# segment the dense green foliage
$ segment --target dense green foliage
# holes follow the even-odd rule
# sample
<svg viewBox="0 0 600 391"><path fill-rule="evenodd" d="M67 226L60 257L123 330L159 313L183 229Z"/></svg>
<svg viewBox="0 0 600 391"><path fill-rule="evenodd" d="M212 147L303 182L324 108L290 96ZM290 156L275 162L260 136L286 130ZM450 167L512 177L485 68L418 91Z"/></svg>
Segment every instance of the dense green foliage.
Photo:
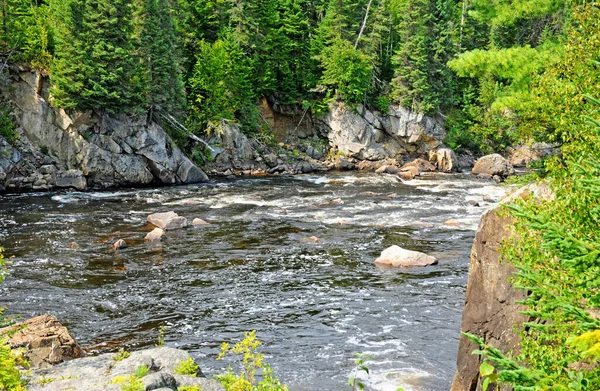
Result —
<svg viewBox="0 0 600 391"><path fill-rule="evenodd" d="M239 374L234 371L230 365L226 371L215 376L227 391L288 391L287 386L281 384L280 380L274 376L269 364L264 363L264 355L258 352L258 347L262 344L256 337L256 331L252 331L244 334L244 339L233 346L233 348L226 342L222 344L221 352L218 359L222 359L228 355L232 354L237 357L241 366ZM260 381L258 378L257 372L260 372Z"/></svg>
<svg viewBox="0 0 600 391"><path fill-rule="evenodd" d="M6 341L5 336L0 335L0 391L24 391L23 384L20 372L17 366L19 363L19 359L12 351ZM0 247L0 282L1 284L7 274L6 263L3 254L3 249ZM0 322L2 319L2 308L0 308Z"/></svg>
<svg viewBox="0 0 600 391"><path fill-rule="evenodd" d="M510 384L516 390L600 390L600 369L598 365L600 342L600 294L600 123L597 119L600 102L591 96L600 90L600 10L594 4L575 8L558 61L544 73L532 77L531 88L519 110L521 126L527 125L527 131L534 138L562 143L562 155L550 159L546 165L549 183L555 194L554 201L526 200L512 207L512 213L517 217L516 230L520 234L504 247L504 255L518 270L513 282L516 286L529 292L525 303L530 320L522 333L521 351L517 357L508 356L497 347L489 346L476 336L469 336L482 345L482 352L489 362L481 366L487 382L498 381Z"/></svg>
<svg viewBox="0 0 600 391"><path fill-rule="evenodd" d="M223 120L240 122L246 132L258 132L264 125L256 107L262 97L279 107L322 107L331 102L361 103L374 110L386 111L390 102L433 115L440 113L447 118L448 144L455 149L466 148L479 152L502 151L511 144L546 137L546 123L530 127L540 97L534 96L539 77L553 70L566 46L566 31L575 24L572 13L585 2L561 0L494 1L424 0L107 0L51 0L31 3L20 0L3 0L0 28L0 51L16 60L51 69L54 103L68 109L99 109L114 113L142 113L152 108L186 120L192 131L201 132L215 128ZM583 63L578 57L572 65ZM559 94L568 86L560 85Z"/></svg>

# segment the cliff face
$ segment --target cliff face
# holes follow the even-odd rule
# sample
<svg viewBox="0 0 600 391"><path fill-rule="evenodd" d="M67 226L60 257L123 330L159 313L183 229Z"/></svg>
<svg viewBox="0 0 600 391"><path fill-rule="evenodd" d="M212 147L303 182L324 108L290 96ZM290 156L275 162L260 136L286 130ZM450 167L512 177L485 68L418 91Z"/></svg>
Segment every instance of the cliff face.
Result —
<svg viewBox="0 0 600 391"><path fill-rule="evenodd" d="M331 111L321 118L316 119L317 124L326 129L320 132L326 134L330 144L349 157L364 160L374 161L400 157L404 155L420 156L428 154L442 148L446 133L440 120L396 106L390 106L388 112L383 114L372 112L360 105L354 109L340 105L332 107Z"/></svg>
<svg viewBox="0 0 600 391"><path fill-rule="evenodd" d="M143 118L120 115L116 116L89 111L69 113L52 107L49 102L49 82L47 77L37 72L21 70L12 73L9 87L3 89L4 98L11 102L17 119L19 138L10 143L0 137L0 191L39 190L49 190L55 188L75 188L81 190L88 188L103 188L121 186L137 186L155 184L177 184L202 182L208 179L204 172L190 161L172 141L160 126Z"/></svg>
<svg viewBox="0 0 600 391"><path fill-rule="evenodd" d="M521 313L526 308L516 302L525 299L526 292L515 288L509 281L516 269L501 258L500 249L503 241L515 234L513 217L502 215L499 206L485 213L482 217L474 242L471 254L470 268L461 328L463 332L467 332L483 338L485 342L506 352L519 350L519 332L523 323L530 319ZM481 356L471 354L478 346L461 335L457 360L457 370L450 391L482 391L479 371ZM518 197L523 198L533 197L547 199L554 197L548 187L542 184L526 186L501 201L501 204L509 203ZM501 385L500 390L509 390Z"/></svg>

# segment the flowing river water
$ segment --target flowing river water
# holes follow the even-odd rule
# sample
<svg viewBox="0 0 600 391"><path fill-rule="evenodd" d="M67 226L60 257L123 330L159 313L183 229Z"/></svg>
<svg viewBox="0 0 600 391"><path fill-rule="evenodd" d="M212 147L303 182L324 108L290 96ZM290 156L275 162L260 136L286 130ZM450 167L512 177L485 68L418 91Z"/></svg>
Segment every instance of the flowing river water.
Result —
<svg viewBox="0 0 600 391"><path fill-rule="evenodd" d="M0 196L0 244L12 259L11 274L0 288L0 306L8 307L8 313L28 317L46 313L56 315L92 354L125 347L131 350L154 345L161 325L166 325L166 345L189 350L209 376L222 369L229 363L215 360L222 341L238 341L244 332L256 329L267 361L292 391L325 390L348 390L347 379L353 370L353 353L372 354L369 389L395 391L398 386L409 390L440 391L448 389L454 372L471 245L481 214L492 204L483 200L485 195L497 200L506 192L502 187L464 175L430 175L403 184L391 175L352 173L330 173L319 175L219 180L204 185L150 189L129 189L110 192L21 194ZM145 222L147 214L172 210L191 219L199 217L213 224L209 227L168 232L169 240L161 244L147 244L142 240L149 229ZM382 250L393 244L437 256L439 265L420 269L382 270L372 263ZM118 238L127 239L129 247L115 253L110 246ZM456 220L460 227L443 225L447 220Z"/></svg>

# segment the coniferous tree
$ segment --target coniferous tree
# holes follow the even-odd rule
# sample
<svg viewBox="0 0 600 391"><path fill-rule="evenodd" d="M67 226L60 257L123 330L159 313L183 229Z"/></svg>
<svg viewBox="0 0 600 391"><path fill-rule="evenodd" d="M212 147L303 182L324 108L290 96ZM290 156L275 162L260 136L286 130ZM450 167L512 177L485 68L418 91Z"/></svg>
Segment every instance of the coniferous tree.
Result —
<svg viewBox="0 0 600 391"><path fill-rule="evenodd" d="M451 103L447 99L451 91L451 78L450 73L446 66L446 62L451 59L453 48L449 23L453 10L453 0L406 0L397 10L397 31L399 35L399 44L393 59L396 70L394 79L392 83L392 99L404 106L430 114L435 113L441 106Z"/></svg>
<svg viewBox="0 0 600 391"><path fill-rule="evenodd" d="M130 0L70 0L64 6L65 23L56 31L57 48L51 71L51 80L54 86L52 90L55 104L62 108L87 109L99 109L110 113L131 112L141 112L147 105L143 65L134 53L132 12Z"/></svg>
<svg viewBox="0 0 600 391"><path fill-rule="evenodd" d="M161 109L176 114L182 111L185 106L185 92L177 59L176 33L170 9L167 0L146 0L144 5L143 20L143 28L141 34L142 51L143 59L148 71L149 95L151 107Z"/></svg>

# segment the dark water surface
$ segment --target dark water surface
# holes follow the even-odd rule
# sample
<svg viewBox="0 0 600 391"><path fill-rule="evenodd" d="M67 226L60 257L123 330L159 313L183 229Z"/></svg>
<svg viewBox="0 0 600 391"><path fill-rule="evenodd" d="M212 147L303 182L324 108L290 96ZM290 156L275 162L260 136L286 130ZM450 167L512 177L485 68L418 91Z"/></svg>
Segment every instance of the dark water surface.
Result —
<svg viewBox="0 0 600 391"><path fill-rule="evenodd" d="M480 215L491 204L481 201L485 193L499 199L504 189L461 175L437 175L402 184L391 176L371 174L340 174L216 181L206 185L109 192L23 194L0 197L0 244L12 258L11 274L0 288L0 306L9 307L9 313L28 317L44 313L54 314L67 326L79 342L93 352L111 351L118 345L133 349L151 346L157 339L159 325L166 325L166 345L188 349L209 375L228 364L215 359L222 341L237 341L244 331L257 330L268 362L291 390L347 390L347 379L352 370L353 352L374 355L368 387L375 390L448 390L454 372L470 249ZM191 219L198 217L214 224L210 227L168 232L170 239L164 244L144 244L147 214L171 210ZM382 270L371 264L383 249L394 244L438 256L440 265L418 270ZM114 253L110 245L119 237L129 241L129 247ZM460 228L443 226L446 220L458 220ZM480 207L469 205L468 200L479 201ZM312 235L320 239L317 243L308 240Z"/></svg>

